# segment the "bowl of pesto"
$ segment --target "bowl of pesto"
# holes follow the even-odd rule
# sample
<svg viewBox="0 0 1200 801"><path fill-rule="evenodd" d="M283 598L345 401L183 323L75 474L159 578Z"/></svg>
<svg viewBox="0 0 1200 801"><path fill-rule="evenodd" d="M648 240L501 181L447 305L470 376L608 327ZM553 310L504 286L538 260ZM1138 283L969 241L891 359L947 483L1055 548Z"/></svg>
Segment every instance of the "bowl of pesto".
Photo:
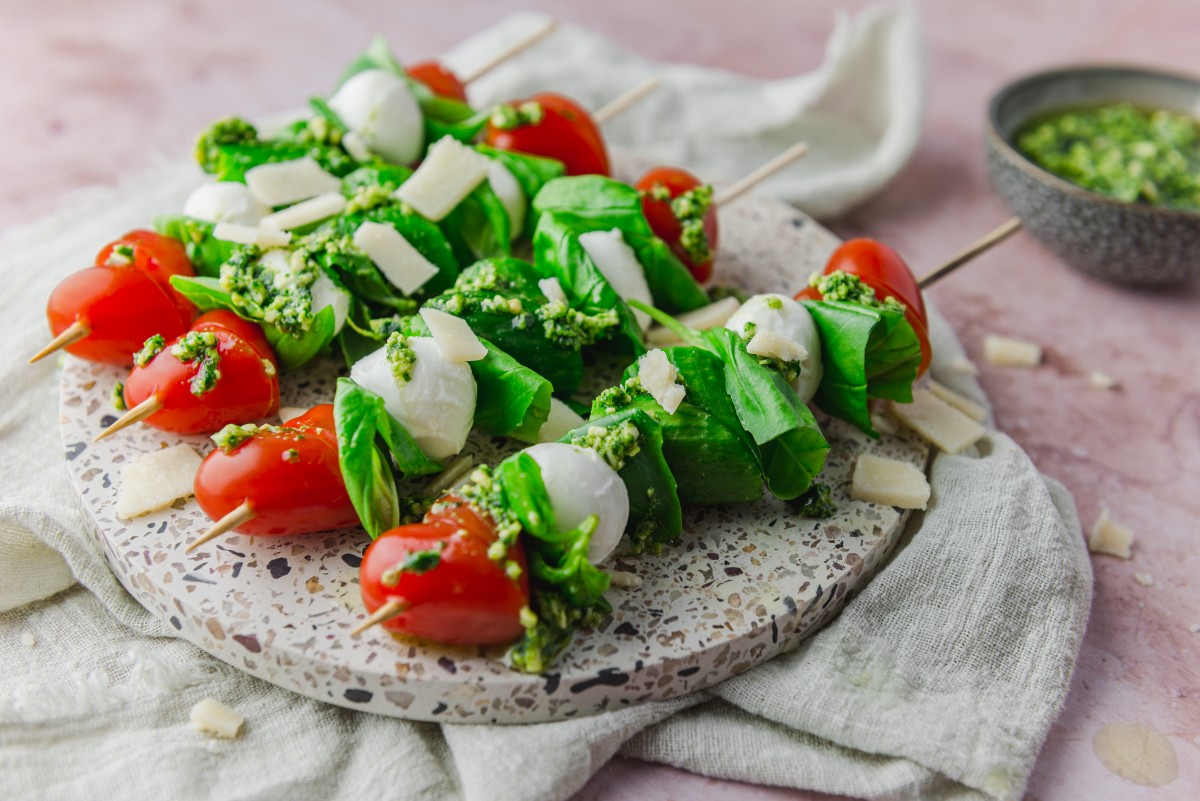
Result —
<svg viewBox="0 0 1200 801"><path fill-rule="evenodd" d="M986 139L988 168L993 185L1028 230L1067 262L1093 275L1124 283L1155 286L1174 284L1200 277L1200 97L1200 82L1191 78L1132 67L1098 66L1058 69L1034 74L1009 84L993 96L988 108Z"/></svg>

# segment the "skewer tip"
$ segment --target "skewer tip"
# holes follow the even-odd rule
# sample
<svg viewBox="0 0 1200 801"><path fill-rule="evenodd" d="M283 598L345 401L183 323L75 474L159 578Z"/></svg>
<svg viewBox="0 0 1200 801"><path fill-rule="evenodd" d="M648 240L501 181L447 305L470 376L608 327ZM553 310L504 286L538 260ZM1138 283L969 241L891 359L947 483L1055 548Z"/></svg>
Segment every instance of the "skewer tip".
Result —
<svg viewBox="0 0 1200 801"><path fill-rule="evenodd" d="M97 442L117 432L149 417L162 408L162 404L157 395L152 395L146 399L130 409L117 420L94 438L92 442Z"/></svg>
<svg viewBox="0 0 1200 801"><path fill-rule="evenodd" d="M28 364L32 364L84 338L90 334L90 328L82 322L76 321L66 328L49 343L28 360Z"/></svg>
<svg viewBox="0 0 1200 801"><path fill-rule="evenodd" d="M384 622L404 612L408 607L408 603L401 599L393 598L384 603L370 615L358 626L350 632L351 636L357 636L364 631L374 626Z"/></svg>
<svg viewBox="0 0 1200 801"><path fill-rule="evenodd" d="M200 537L186 547L185 552L190 552L201 545L210 541L251 520L255 517L255 513L249 501L245 501L225 515Z"/></svg>

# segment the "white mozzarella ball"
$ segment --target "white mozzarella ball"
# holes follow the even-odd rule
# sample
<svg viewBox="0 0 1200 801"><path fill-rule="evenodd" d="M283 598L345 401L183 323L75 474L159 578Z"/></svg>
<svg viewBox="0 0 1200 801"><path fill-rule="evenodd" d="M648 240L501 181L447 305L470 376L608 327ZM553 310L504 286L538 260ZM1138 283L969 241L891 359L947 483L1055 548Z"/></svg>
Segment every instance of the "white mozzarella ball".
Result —
<svg viewBox="0 0 1200 801"><path fill-rule="evenodd" d="M500 161L492 160L488 174L488 181L493 192L501 202L510 220L510 239L515 240L520 234L524 227L526 214L527 200L521 185L509 170Z"/></svg>
<svg viewBox="0 0 1200 801"><path fill-rule="evenodd" d="M328 306L332 306L334 314L334 333L339 333L347 320L351 298L350 293L336 284L317 267L317 277L308 287L312 300L312 312L314 316ZM288 250L277 248L266 251L259 260L260 265L274 273L281 275L293 272L297 266Z"/></svg>
<svg viewBox="0 0 1200 801"><path fill-rule="evenodd" d="M405 80L384 70L373 69L357 73L344 83L328 102L330 106L347 126L361 137L371 151L394 163L411 164L421 156L424 146L424 124L421 109Z"/></svg>
<svg viewBox="0 0 1200 801"><path fill-rule="evenodd" d="M214 182L200 187L190 195L184 205L183 214L196 219L214 223L229 223L250 226L256 226L262 218L271 213L271 209L256 199L244 183L236 182Z"/></svg>
<svg viewBox="0 0 1200 801"><path fill-rule="evenodd" d="M642 266L632 248L625 242L619 228L608 231L592 231L579 236L579 242L596 267L620 297L627 300L634 299L652 307L653 301ZM644 331L650 326L651 318L641 310L633 310L640 328Z"/></svg>
<svg viewBox="0 0 1200 801"><path fill-rule="evenodd" d="M407 342L415 357L410 380L398 383L387 357L385 346L354 363L350 376L353 381L382 397L386 410L401 423L428 457L439 461L459 453L464 446L473 423L478 389L468 364L449 360L431 337L410 337Z"/></svg>
<svg viewBox="0 0 1200 801"><path fill-rule="evenodd" d="M752 296L725 322L725 327L740 335L744 334L747 323L753 323L756 331L770 331L803 346L808 352L807 358L801 361L801 373L793 383L793 387L802 401L807 403L815 394L823 374L820 338L811 316L801 304L791 298L776 293Z"/></svg>
<svg viewBox="0 0 1200 801"><path fill-rule="evenodd" d="M539 465L560 532L575 528L594 513L598 518L598 525L590 540L588 558L592 564L600 564L611 555L621 538L628 522L629 512L628 491L617 473L594 451L574 445L552 442L530 446L526 451Z"/></svg>

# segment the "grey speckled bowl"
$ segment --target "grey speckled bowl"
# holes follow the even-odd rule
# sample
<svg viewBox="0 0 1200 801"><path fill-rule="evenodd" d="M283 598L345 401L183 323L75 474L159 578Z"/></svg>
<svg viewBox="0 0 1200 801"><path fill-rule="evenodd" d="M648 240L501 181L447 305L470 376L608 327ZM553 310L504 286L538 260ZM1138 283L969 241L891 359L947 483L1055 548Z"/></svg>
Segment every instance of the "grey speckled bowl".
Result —
<svg viewBox="0 0 1200 801"><path fill-rule="evenodd" d="M1069 263L1089 273L1118 282L1151 286L1177 283L1200 276L1200 212L1171 209L1120 201L1084 189L1039 167L1014 148L1015 133L1032 118L1057 110L1127 101L1145 107L1164 108L1195 115L1200 111L1200 82L1186 77L1135 68L1111 66L1084 66L1041 72L1011 83L994 95L988 107L986 140L988 168L993 185L1031 233Z"/></svg>

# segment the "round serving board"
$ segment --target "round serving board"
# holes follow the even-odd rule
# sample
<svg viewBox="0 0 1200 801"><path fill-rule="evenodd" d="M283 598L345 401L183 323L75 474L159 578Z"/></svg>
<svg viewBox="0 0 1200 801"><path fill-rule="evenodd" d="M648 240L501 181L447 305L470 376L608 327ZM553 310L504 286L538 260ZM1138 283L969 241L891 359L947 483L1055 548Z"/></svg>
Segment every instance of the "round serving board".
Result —
<svg viewBox="0 0 1200 801"><path fill-rule="evenodd" d="M184 548L211 524L192 498L133 521L115 515L121 467L142 453L184 441L203 454L214 447L206 437L178 437L140 425L94 445L90 439L116 417L109 395L126 370L68 359L61 380L61 431L73 484L112 568L125 587L142 605L211 655L274 684L339 706L417 720L476 723L523 723L560 719L688 693L742 672L795 646L835 615L893 548L907 515L897 509L851 500L847 494L854 460L865 452L926 466L927 446L913 438L892 435L876 442L839 421L821 421L832 448L821 480L831 485L839 513L825 521L800 518L786 503L765 499L757 503L685 509L682 540L656 556L615 558L607 567L619 577L608 594L614 612L595 629L583 629L545 675L524 675L505 666L503 649L452 648L394 638L378 627L356 639L348 633L363 617L356 571L368 540L360 529L289 539L229 535L187 554ZM755 291L793 292L806 275L821 267L838 240L788 205L750 196L721 211L721 250L717 279ZM328 363L282 379L285 407L331 401L337 366ZM466 449L479 461L493 463L512 449L508 442L473 436Z"/></svg>

